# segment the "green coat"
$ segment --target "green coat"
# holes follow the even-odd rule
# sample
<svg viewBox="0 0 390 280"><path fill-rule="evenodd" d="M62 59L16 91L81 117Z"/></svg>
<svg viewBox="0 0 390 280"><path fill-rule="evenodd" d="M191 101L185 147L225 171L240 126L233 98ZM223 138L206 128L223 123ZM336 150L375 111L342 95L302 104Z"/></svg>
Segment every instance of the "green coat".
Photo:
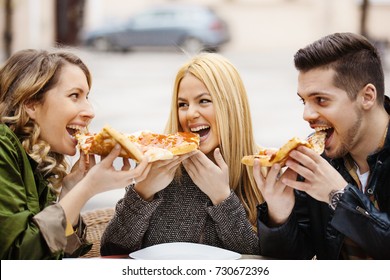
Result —
<svg viewBox="0 0 390 280"><path fill-rule="evenodd" d="M0 259L59 259L63 257L67 241L65 235L66 219L63 211L59 204L55 204L57 198L48 186L48 183L36 169L37 164L25 151L16 135L5 124L0 124ZM33 218L43 211L39 219ZM46 209L52 209L47 212Z"/></svg>

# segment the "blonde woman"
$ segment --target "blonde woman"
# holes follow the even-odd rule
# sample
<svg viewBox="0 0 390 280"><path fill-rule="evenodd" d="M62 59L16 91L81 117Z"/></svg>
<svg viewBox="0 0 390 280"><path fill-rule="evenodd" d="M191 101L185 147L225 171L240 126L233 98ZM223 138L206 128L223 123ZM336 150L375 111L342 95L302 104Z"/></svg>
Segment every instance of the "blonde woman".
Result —
<svg viewBox="0 0 390 280"><path fill-rule="evenodd" d="M71 173L67 174L67 165L65 155L75 156L77 142L73 136L76 130L85 128L95 116L88 98L91 86L91 75L85 64L76 56L68 52L57 51L51 52L30 49L19 51L9 58L0 69L0 259L57 259L67 256L76 257L85 253L91 248L85 239L85 226L79 214L86 201L96 194L128 185L135 177L137 181L142 181L150 168L146 160L135 169L130 170L130 163L125 160L122 170L114 170L113 160L119 155L120 147L116 147L105 159L95 165L95 158L90 156L88 165L84 155L80 157L78 164L74 166Z"/></svg>
<svg viewBox="0 0 390 280"><path fill-rule="evenodd" d="M215 246L245 254L257 254L259 250L255 227L256 221L256 206L262 201L262 197L255 184L252 174L240 161L243 156L257 152L253 137L252 126L248 101L243 83L235 67L225 58L218 54L205 53L197 55L179 69L175 80L170 117L166 129L167 134L178 131L191 131L200 134L200 151L184 157L178 157L169 161L160 161L153 165L147 178L129 189L123 198L117 204L115 217L108 226L103 236L101 251L102 255L119 254L127 254L138 249L161 243L178 242L200 243Z"/></svg>

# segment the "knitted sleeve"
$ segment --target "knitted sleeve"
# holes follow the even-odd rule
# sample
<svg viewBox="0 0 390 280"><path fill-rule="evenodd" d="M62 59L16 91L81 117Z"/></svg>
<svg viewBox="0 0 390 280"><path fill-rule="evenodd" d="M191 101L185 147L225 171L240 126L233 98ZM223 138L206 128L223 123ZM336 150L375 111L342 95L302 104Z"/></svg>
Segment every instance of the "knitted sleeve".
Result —
<svg viewBox="0 0 390 280"><path fill-rule="evenodd" d="M101 244L101 255L114 255L127 254L141 248L143 237L149 226L150 219L153 213L160 204L161 200L158 196L151 202L144 201L133 188L129 188L123 199L119 200L116 206L115 215L108 225L102 237Z"/></svg>
<svg viewBox="0 0 390 280"><path fill-rule="evenodd" d="M206 210L214 222L219 239L222 241L222 247L243 254L259 254L259 242L257 234L254 227L250 223L248 219L244 208L236 194L231 192L230 196L221 203L214 206L209 206Z"/></svg>

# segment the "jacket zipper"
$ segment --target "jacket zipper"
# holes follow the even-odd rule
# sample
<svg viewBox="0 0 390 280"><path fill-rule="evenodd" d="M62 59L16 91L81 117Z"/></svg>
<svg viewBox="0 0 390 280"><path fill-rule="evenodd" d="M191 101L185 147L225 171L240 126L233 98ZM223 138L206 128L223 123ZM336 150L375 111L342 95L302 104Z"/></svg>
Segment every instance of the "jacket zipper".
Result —
<svg viewBox="0 0 390 280"><path fill-rule="evenodd" d="M360 213L367 217L370 217L370 214L363 208L359 206L356 206L356 210Z"/></svg>

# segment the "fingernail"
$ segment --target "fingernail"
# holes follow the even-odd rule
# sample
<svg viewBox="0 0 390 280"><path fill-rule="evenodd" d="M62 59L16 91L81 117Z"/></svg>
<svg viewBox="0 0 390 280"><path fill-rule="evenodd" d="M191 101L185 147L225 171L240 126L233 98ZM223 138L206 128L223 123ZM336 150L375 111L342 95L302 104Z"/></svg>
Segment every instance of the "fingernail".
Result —
<svg viewBox="0 0 390 280"><path fill-rule="evenodd" d="M121 148L120 144L116 144L114 148L116 149L120 149Z"/></svg>

